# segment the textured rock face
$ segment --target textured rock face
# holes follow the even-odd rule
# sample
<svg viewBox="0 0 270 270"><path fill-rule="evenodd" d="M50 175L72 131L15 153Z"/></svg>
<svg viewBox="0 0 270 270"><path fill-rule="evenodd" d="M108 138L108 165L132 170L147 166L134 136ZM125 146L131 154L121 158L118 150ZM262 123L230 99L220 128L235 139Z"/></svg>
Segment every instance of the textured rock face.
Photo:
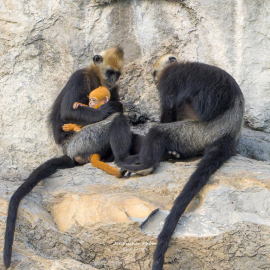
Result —
<svg viewBox="0 0 270 270"><path fill-rule="evenodd" d="M93 269L128 269L132 270L151 269L152 256L156 243L156 238L164 223L164 219L183 186L195 168L197 160L173 163L167 162L161 164L153 174L143 177L133 176L129 178L116 179L93 167L89 164L72 169L59 171L35 188L22 202L19 209L11 269L21 270L38 269ZM244 270L249 269L269 269L270 229L269 207L270 203L270 177L269 162L254 161L239 155L231 159L214 175L206 186L192 201L178 225L165 258L165 270L192 269L206 270L211 269L229 270L234 269ZM20 183L2 180L0 192L0 249L2 249L8 199ZM161 209L140 228L139 227L151 211L157 208ZM0 267L2 267L2 254L0 255Z"/></svg>
<svg viewBox="0 0 270 270"><path fill-rule="evenodd" d="M168 52L173 52L182 60L199 61L219 66L232 74L240 85L246 97L246 123L257 129L270 131L269 117L270 99L268 74L270 59L268 51L269 45L268 26L270 10L270 2L266 0L260 2L239 0L231 1L198 1L194 0L182 1L140 1L136 0L124 1L55 1L51 0L43 1L20 2L13 0L3 0L0 6L1 21L0 56L1 63L0 72L0 122L1 126L0 163L1 172L7 177L16 175L23 178L35 167L49 158L61 153L54 143L47 125L47 118L51 105L72 72L79 68L88 66L93 55L111 46L120 45L124 48L126 62L125 71L120 81L121 96L131 121L138 123L158 120L159 112L159 101L152 77L152 66L159 56Z"/></svg>
<svg viewBox="0 0 270 270"><path fill-rule="evenodd" d="M139 132L145 132L151 124L159 119L159 98L152 79L152 65L163 53L174 53L181 60L199 61L219 66L234 76L243 91L246 99L246 125L262 131L270 132L269 53L269 24L270 2L266 0L258 1L229 0L145 1L134 0L46 1L35 0L29 1L1 0L0 5L1 28L0 39L0 137L0 250L2 250L8 201L23 179L36 167L50 157L60 155L61 151L53 141L47 121L51 105L74 70L89 65L93 55L111 46L120 45L125 49L125 70L120 79L120 96L125 106L126 114ZM195 167L196 161L173 163L162 163L154 174L144 177L135 176L119 180L87 165L58 172L33 190L20 205L12 261L12 269L20 270L39 269L57 270L62 269L90 270L95 269L150 269L156 238L175 199ZM269 269L270 232L269 205L270 201L269 182L269 135L244 130L238 149L242 155L266 161L260 162L238 156L232 159L214 175L209 183L192 202L181 220L166 254L164 270L193 269L211 269L224 270ZM156 207L161 209L140 229L140 224ZM0 270L4 266L0 255ZM141 126L145 121L149 125Z"/></svg>

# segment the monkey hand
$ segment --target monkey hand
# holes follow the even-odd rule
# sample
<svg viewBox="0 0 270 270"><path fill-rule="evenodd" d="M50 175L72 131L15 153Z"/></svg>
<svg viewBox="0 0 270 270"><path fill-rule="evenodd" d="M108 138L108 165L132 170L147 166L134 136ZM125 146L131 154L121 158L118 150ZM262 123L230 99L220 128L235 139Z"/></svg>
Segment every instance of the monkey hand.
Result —
<svg viewBox="0 0 270 270"><path fill-rule="evenodd" d="M75 131L75 128L78 126L75 124L64 124L62 127L62 129L66 132L71 131Z"/></svg>
<svg viewBox="0 0 270 270"><path fill-rule="evenodd" d="M76 109L80 106L87 106L87 105L77 102L76 101L73 105L73 109Z"/></svg>

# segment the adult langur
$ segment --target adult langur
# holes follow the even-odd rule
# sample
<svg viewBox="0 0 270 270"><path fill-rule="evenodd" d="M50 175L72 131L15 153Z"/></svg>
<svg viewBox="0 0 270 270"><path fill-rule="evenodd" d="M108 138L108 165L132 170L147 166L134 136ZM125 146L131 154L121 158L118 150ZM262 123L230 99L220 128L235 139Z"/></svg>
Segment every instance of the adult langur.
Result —
<svg viewBox="0 0 270 270"><path fill-rule="evenodd" d="M74 160L77 156L89 158L92 154L99 154L103 161L107 161L113 154L116 162L128 156L131 150L131 144L140 140L140 136L131 134L128 123L122 112L123 108L119 100L118 89L115 84L119 77L123 66L123 50L117 47L108 49L93 57L93 62L90 67L78 70L72 74L68 81L54 102L50 116L50 121L52 128L55 142L63 146L64 156L57 158L53 158L47 161L34 170L25 181L15 192L10 200L6 225L5 242L3 255L5 268L9 268L11 261L12 249L17 213L20 201L43 179L55 173L57 169L71 168L79 164ZM111 96L109 101L97 109L86 106L80 106L76 109L73 109L73 103L78 102L84 104L89 104L89 93L100 86L107 87L110 91ZM63 132L62 125L69 123L85 126L82 130L76 133L72 132Z"/></svg>
<svg viewBox="0 0 270 270"><path fill-rule="evenodd" d="M217 67L197 62L178 62L174 55L163 55L154 67L154 76L160 96L161 106L161 123L150 129L144 140L139 154L129 157L118 164L125 170L145 175L152 172L158 165L161 156L168 151L177 151L182 158L186 158L203 155L194 172L175 201L170 213L167 217L163 228L158 237L158 243L154 255L152 270L162 270L165 254L171 237L181 216L193 198L207 182L211 175L226 161L236 153L236 146L242 127L244 111L244 97L234 78L225 71Z"/></svg>

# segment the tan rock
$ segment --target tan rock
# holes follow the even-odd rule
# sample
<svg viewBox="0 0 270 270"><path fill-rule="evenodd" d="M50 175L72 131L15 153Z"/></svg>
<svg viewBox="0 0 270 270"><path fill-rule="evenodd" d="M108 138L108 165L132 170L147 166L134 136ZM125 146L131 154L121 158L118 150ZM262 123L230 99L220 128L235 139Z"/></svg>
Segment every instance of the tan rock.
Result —
<svg viewBox="0 0 270 270"><path fill-rule="evenodd" d="M146 218L156 207L147 202L132 196L120 194L109 194L97 194L89 196L81 196L73 194L68 194L63 197L62 201L52 206L52 210L51 213L55 222L57 225L59 230L64 232L68 230L73 224L77 224L81 226L84 226L89 223L104 223L125 222L130 221L130 218Z"/></svg>

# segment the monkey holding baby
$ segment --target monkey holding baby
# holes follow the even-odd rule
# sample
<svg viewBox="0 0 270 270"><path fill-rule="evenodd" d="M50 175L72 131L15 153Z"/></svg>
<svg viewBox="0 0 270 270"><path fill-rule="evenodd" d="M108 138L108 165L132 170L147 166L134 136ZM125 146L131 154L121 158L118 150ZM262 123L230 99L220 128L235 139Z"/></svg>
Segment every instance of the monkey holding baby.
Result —
<svg viewBox="0 0 270 270"><path fill-rule="evenodd" d="M116 176L118 178L122 178L123 174L119 172L119 170L101 161L100 162L101 156L101 155L97 153L96 153L89 157L84 158L80 156L76 156L74 157L75 161L81 164L84 164L90 162L93 166L98 168L108 173L109 174ZM111 94L110 93L108 89L102 86L99 86L98 88L92 91L89 95L89 104L88 106L95 109L99 109L101 105L107 103L110 99ZM65 132L72 131L79 132L84 127L76 124L72 124L68 123L70 124L64 124L62 128ZM75 110L80 106L86 106L88 105L84 104L77 102L76 101L73 105L73 109ZM91 140L91 138L88 139ZM93 128L92 126L91 129ZM81 134L80 137L81 139Z"/></svg>
<svg viewBox="0 0 270 270"><path fill-rule="evenodd" d="M6 269L10 267L17 213L20 202L41 180L46 178L53 174L59 169L71 168L79 165L74 158L79 157L86 160L94 154L99 154L98 158L92 160L97 163L100 158L104 161L112 160L112 156L118 163L132 153L133 153L132 146L140 142L140 136L131 133L127 119L123 116L123 107L119 100L118 88L115 84L120 77L123 66L123 50L118 47L108 49L93 57L93 62L89 67L75 71L70 77L67 83L57 97L52 107L50 118L50 122L52 129L54 138L56 143L61 145L63 150L63 156L50 159L35 169L24 182L15 192L10 199L6 224L5 241L3 253L4 263ZM110 90L110 100L105 103L98 109L87 106L78 106L77 109L72 109L75 102L86 104L89 102L89 94L100 86L104 86ZM61 128L66 124L74 124L85 127L79 132L69 131L65 131Z"/></svg>

